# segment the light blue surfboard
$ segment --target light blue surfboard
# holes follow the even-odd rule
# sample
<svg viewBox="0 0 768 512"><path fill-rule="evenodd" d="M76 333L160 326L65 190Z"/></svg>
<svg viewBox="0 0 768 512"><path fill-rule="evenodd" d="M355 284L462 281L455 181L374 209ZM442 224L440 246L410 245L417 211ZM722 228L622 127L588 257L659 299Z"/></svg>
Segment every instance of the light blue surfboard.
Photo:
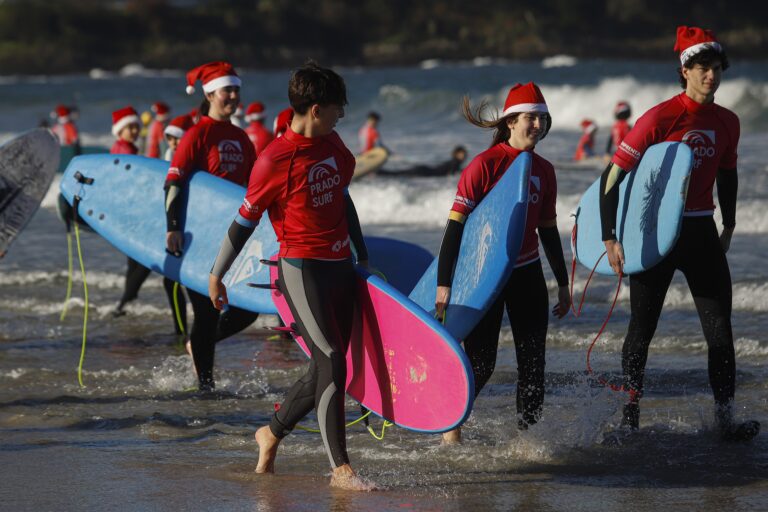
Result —
<svg viewBox="0 0 768 512"><path fill-rule="evenodd" d="M163 187L169 165L167 161L132 155L80 155L73 159L61 179L60 190L71 205L75 195L80 196L79 213L84 221L119 250L148 268L164 275L199 293L207 295L209 273L225 235L245 195L245 188L205 172L196 172L190 178L183 197L184 253L180 259L165 252L166 225ZM259 313L277 313L269 291L249 287L248 283L270 283L269 268L260 261L278 252L278 244L272 227L266 214L225 277L229 301L234 306ZM393 285L411 289L428 264L427 251L416 245L384 238L366 239L371 265L383 272ZM94 180L89 184L77 179L78 175ZM409 261L415 262L412 266L402 264Z"/></svg>
<svg viewBox="0 0 768 512"><path fill-rule="evenodd" d="M628 275L644 271L654 266L673 249L680 232L692 163L692 153L687 145L677 142L664 142L648 148L636 168L626 176L621 184L616 226L618 239L623 245L625 258L624 273ZM599 201L600 183L598 178L583 195L575 214L576 230L576 244L572 249L580 263L591 270L605 250L602 236ZM596 272L605 275L614 275L606 256L597 265Z"/></svg>
<svg viewBox="0 0 768 512"><path fill-rule="evenodd" d="M481 319L503 288L514 267L522 242L525 227L529 189L531 158L530 153L524 152L517 157L494 187L468 217L463 232L461 246L454 272L450 302L446 312L445 327L456 339L464 339ZM408 297L431 314L435 313L434 306L437 282L437 259L436 257Z"/></svg>

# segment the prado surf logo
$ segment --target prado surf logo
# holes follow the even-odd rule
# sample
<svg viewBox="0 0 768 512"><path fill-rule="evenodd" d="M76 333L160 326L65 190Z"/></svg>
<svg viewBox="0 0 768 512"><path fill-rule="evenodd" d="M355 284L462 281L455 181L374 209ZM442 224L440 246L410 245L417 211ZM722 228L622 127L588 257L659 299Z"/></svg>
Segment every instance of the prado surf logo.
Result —
<svg viewBox="0 0 768 512"><path fill-rule="evenodd" d="M220 166L221 171L225 173L230 173L236 171L239 165L244 164L244 157L241 145L239 141L226 139L221 141L218 145L218 149Z"/></svg>
<svg viewBox="0 0 768 512"><path fill-rule="evenodd" d="M694 159L693 168L695 169L701 166L704 158L710 158L714 157L716 150L715 146L716 142L714 130L691 130L684 134L682 138L682 142L689 146L692 151Z"/></svg>
<svg viewBox="0 0 768 512"><path fill-rule="evenodd" d="M333 200L334 189L338 188L341 183L341 176L338 172L338 167L335 158L332 156L310 167L308 175L308 183L310 187L310 193L312 197L312 206L315 208L328 204Z"/></svg>

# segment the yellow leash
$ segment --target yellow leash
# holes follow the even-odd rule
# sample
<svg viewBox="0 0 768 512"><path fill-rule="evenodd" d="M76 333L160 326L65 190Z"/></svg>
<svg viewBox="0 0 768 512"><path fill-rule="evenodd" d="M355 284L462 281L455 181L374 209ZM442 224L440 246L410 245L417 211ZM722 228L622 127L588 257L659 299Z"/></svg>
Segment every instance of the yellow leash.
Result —
<svg viewBox="0 0 768 512"><path fill-rule="evenodd" d="M66 234L67 239L68 261L68 277L67 290L61 315L60 316L60 321L64 320L67 314L68 310L69 301L71 297L73 278L73 265L72 242L72 235L68 230Z"/></svg>
<svg viewBox="0 0 768 512"><path fill-rule="evenodd" d="M87 327L89 304L86 276L83 259L78 226L76 221L74 224L78 255L83 282L84 296L84 307L83 330L81 352L78 368L78 380L80 387L84 387L82 376L82 372L85 355L87 334Z"/></svg>

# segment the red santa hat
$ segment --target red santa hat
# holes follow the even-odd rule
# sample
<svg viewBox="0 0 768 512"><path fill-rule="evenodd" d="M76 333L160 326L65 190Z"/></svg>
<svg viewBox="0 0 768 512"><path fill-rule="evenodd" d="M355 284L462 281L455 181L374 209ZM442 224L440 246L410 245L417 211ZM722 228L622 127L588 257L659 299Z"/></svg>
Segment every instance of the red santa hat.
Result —
<svg viewBox="0 0 768 512"><path fill-rule="evenodd" d="M152 112L156 114L158 117L167 115L170 111L170 107L166 103L162 102L154 102L151 107Z"/></svg>
<svg viewBox="0 0 768 512"><path fill-rule="evenodd" d="M164 134L172 136L181 139L187 130L194 126L194 122L192 118L188 113L174 118L164 130Z"/></svg>
<svg viewBox="0 0 768 512"><path fill-rule="evenodd" d="M118 137L121 130L127 126L134 123L139 124L141 123L137 111L130 106L127 106L112 113L112 134L116 137Z"/></svg>
<svg viewBox="0 0 768 512"><path fill-rule="evenodd" d="M597 130L597 126L592 120L588 119L583 119L580 124L581 127L584 132L588 134L593 132Z"/></svg>
<svg viewBox="0 0 768 512"><path fill-rule="evenodd" d="M51 113L51 118L58 118L62 121L62 118L68 118L71 113L71 109L63 104L58 104L55 108Z"/></svg>
<svg viewBox="0 0 768 512"><path fill-rule="evenodd" d="M677 30L676 42L673 50L679 53L681 65L685 66L686 62L698 53L708 49L712 49L719 53L723 52L722 47L711 30L703 29L697 27L679 26Z"/></svg>
<svg viewBox="0 0 768 512"><path fill-rule="evenodd" d="M286 132L293 118L294 114L293 109L289 107L280 112L274 121L273 126L273 130L275 137L279 137Z"/></svg>
<svg viewBox="0 0 768 512"><path fill-rule="evenodd" d="M631 110L629 103L625 101L619 101L616 105L614 109L614 115L617 115L625 113L632 111Z"/></svg>
<svg viewBox="0 0 768 512"><path fill-rule="evenodd" d="M213 92L220 88L230 86L241 86L241 81L232 65L227 62L220 61L205 64L193 69L187 73L187 86L186 91L189 96L195 92L194 85L197 80L201 80L203 84L203 92L208 93Z"/></svg>
<svg viewBox="0 0 768 512"><path fill-rule="evenodd" d="M247 107L245 119L248 122L264 120L264 116L265 106L260 102L253 102Z"/></svg>
<svg viewBox="0 0 768 512"><path fill-rule="evenodd" d="M532 82L522 85L518 83L511 87L506 99L502 116L503 117L513 113L526 112L543 112L548 113L548 109L544 98L538 86Z"/></svg>

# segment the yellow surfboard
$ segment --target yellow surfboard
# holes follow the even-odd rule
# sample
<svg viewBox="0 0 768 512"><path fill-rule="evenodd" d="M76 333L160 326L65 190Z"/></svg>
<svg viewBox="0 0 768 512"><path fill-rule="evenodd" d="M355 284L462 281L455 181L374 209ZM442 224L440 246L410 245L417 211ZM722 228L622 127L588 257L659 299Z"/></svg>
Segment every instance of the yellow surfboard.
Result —
<svg viewBox="0 0 768 512"><path fill-rule="evenodd" d="M378 170L385 164L389 156L389 152L384 147L374 147L368 151L356 156L356 165L353 178L357 178Z"/></svg>

